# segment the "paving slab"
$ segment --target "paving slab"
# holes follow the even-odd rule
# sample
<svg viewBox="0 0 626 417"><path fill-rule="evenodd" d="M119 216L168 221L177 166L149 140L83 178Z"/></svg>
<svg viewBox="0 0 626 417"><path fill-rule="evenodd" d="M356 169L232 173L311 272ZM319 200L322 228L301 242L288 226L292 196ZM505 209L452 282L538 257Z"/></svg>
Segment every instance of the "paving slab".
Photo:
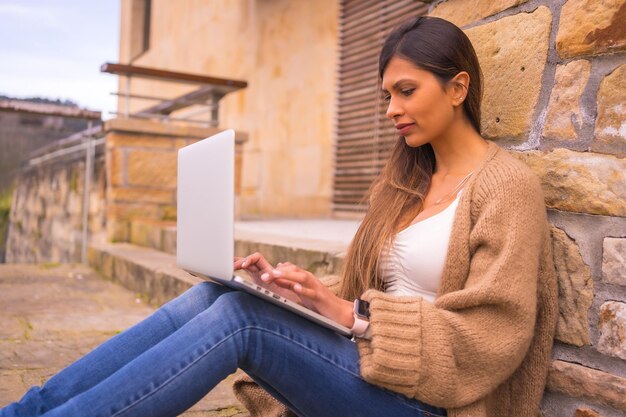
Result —
<svg viewBox="0 0 626 417"><path fill-rule="evenodd" d="M153 312L154 308L144 303L137 294L117 284L105 280L89 268L78 265L57 265L49 266L0 264L0 407L20 398L30 386L43 384L47 379L104 341L141 320ZM190 417L245 417L241 407L232 394L231 386L233 375L217 387L183 416Z"/></svg>

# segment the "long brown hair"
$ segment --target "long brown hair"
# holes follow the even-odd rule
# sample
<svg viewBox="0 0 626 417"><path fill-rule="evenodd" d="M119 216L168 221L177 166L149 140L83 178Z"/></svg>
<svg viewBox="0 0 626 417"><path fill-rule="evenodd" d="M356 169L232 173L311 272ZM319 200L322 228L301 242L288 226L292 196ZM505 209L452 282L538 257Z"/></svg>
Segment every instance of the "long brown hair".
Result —
<svg viewBox="0 0 626 417"><path fill-rule="evenodd" d="M342 271L343 281L340 295L347 300L357 298L368 288L383 290L383 283L379 271L379 258L386 243L391 241L402 214L408 209L419 211L429 187L436 163L432 146L428 144L414 148L407 145L403 137L398 137L385 166L370 188L367 196L370 206L348 250ZM410 61L419 68L433 73L443 86L461 71L466 71L470 77L468 93L463 104L464 113L476 131L480 133L480 108L482 96L481 71L475 51L466 35L457 26L441 18L419 16L406 21L391 32L385 41L379 59L379 79L382 79L385 69L393 57L400 57Z"/></svg>

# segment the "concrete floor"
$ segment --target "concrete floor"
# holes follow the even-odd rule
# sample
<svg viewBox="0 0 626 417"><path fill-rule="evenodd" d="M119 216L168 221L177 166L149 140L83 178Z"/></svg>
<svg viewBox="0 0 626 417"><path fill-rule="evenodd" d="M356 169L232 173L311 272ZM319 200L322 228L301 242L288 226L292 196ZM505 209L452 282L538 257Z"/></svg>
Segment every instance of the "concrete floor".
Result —
<svg viewBox="0 0 626 417"><path fill-rule="evenodd" d="M19 399L31 385L42 385L47 379L109 338L138 322L153 312L153 308L146 305L132 292L120 286L104 280L90 269L82 266L58 265L41 266L28 265L0 264L0 408ZM182 415L189 417L244 417L231 391L231 378L222 383L191 409Z"/></svg>

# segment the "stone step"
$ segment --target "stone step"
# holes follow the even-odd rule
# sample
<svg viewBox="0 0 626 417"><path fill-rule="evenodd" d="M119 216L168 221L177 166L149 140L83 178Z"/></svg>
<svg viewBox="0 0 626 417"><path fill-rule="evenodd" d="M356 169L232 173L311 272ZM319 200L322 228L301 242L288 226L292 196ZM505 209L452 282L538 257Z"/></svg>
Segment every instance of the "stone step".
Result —
<svg viewBox="0 0 626 417"><path fill-rule="evenodd" d="M90 250L90 264L105 275L139 293L154 305L159 305L183 291L198 280L175 267L176 237L176 228L172 223L133 222L131 235L133 243L93 243ZM347 247L358 226L358 222L351 220L321 219L299 220L243 221L235 222L235 255L243 256L259 251L273 264L289 261L319 276L340 272Z"/></svg>
<svg viewBox="0 0 626 417"><path fill-rule="evenodd" d="M281 219L279 220L249 221L237 221L234 226L235 238L236 242L248 242L267 243L280 246L323 252L336 255L344 254L360 223L355 220L327 219ZM134 220L130 225L129 243L144 247L148 247L172 254L176 254L176 222L169 222L145 220Z"/></svg>

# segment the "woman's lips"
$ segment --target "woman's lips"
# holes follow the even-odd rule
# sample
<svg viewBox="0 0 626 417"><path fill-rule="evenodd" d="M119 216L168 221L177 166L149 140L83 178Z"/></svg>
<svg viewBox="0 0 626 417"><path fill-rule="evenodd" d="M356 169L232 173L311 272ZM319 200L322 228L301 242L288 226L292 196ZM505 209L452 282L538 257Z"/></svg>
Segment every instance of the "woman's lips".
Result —
<svg viewBox="0 0 626 417"><path fill-rule="evenodd" d="M396 124L395 127L397 129L397 133L401 136L404 136L414 125L414 123L404 123L402 124Z"/></svg>

